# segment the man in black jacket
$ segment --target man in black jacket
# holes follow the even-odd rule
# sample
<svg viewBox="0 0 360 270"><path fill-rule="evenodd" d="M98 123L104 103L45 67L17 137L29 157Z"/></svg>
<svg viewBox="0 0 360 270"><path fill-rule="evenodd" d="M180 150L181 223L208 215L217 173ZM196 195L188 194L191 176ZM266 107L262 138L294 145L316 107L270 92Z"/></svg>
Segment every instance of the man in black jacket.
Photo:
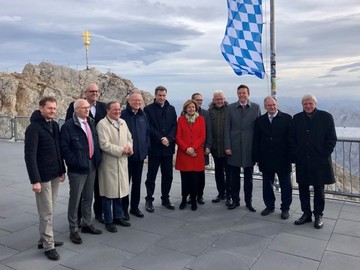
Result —
<svg viewBox="0 0 360 270"><path fill-rule="evenodd" d="M303 214L299 219L295 221L295 225L301 225L312 221L312 213L310 203L310 195L309 186L312 185L314 190L314 209L313 213L315 217L314 227L320 230L323 226L323 222L322 218L325 205L324 185L336 183L332 166L331 155L335 147L337 139L333 117L330 113L316 109L317 101L314 95L307 94L302 99L303 111L293 116L293 127L291 131L291 143L292 153L296 166L296 180L298 184L301 207Z"/></svg>
<svg viewBox="0 0 360 270"><path fill-rule="evenodd" d="M140 92L135 91L135 92L130 93L126 107L121 113L121 118L124 119L132 135L133 141L133 154L128 157L128 166L129 182L132 182L131 193L130 213L135 216L141 218L145 217L138 207L140 200L141 181L144 161L148 153L150 145L150 140L149 133L150 135L149 124L146 115L142 109L143 98ZM121 199L125 218L129 218L128 210L129 204L129 195Z"/></svg>
<svg viewBox="0 0 360 270"><path fill-rule="evenodd" d="M292 120L291 116L278 110L277 106L277 102L273 97L269 96L264 99L264 107L267 112L256 119L254 128L253 149L253 156L254 162L258 163L259 169L262 173L263 179L263 199L266 207L261 213L261 215L266 216L275 211L275 197L273 187L276 172L279 180L281 191L281 219L288 219L290 206L292 202L291 168L289 141L290 131Z"/></svg>
<svg viewBox="0 0 360 270"><path fill-rule="evenodd" d="M85 99L88 102L90 106L89 116L94 119L96 127L96 124L107 115L106 103L99 101L99 90L98 86L94 83L90 83L87 87L84 93ZM93 207L95 215L95 219L97 219L101 223L103 223L102 203L102 199L99 193L98 173L96 172L95 180L94 185L94 202ZM73 117L74 109L74 102L71 102L67 110L65 120L67 121ZM81 208L79 208L78 218L80 224L81 214Z"/></svg>
<svg viewBox="0 0 360 270"><path fill-rule="evenodd" d="M61 148L62 154L68 168L68 172L70 191L68 210L68 218L70 233L70 240L76 244L81 244L82 240L78 233L78 218L77 214L81 196L82 196L81 202L82 224L81 233L100 234L103 232L95 228L91 223L91 206L93 198L95 175L101 159L101 153L99 145L98 138L93 119L89 117L89 113L90 107L88 102L84 99L79 99L74 102L74 114L72 118L65 122L61 129Z"/></svg>
<svg viewBox="0 0 360 270"><path fill-rule="evenodd" d="M35 193L37 206L39 217L39 225L40 239L38 245L39 250L44 248L46 256L51 260L57 260L61 258L54 247L63 245L63 242L54 241L53 224L53 214L59 186L59 182L63 182L65 178L65 166L60 151L60 137L58 124L53 120L56 114L57 102L54 97L43 97L39 103L39 110L34 111L30 119L30 124L27 128L25 134L25 145L24 149L25 155L25 161L32 188Z"/></svg>
<svg viewBox="0 0 360 270"><path fill-rule="evenodd" d="M162 205L171 210L176 209L171 203L169 199L169 193L171 188L173 177L173 155L175 152L175 140L177 125L177 117L175 109L166 99L167 89L161 85L155 88L155 96L154 103L147 105L144 109L149 121L150 129L150 137L151 147L148 158L148 168L147 179L145 183L147 191L146 202L145 208L150 213L154 212L153 201L154 200L153 196L155 189L155 180L160 165L161 169L161 195Z"/></svg>

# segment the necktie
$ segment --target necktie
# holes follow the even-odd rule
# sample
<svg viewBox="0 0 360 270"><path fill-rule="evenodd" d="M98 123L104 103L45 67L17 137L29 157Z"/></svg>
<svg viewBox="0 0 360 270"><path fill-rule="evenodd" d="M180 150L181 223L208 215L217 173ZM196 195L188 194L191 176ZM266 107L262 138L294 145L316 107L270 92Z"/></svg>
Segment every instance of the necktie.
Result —
<svg viewBox="0 0 360 270"><path fill-rule="evenodd" d="M269 120L271 124L272 123L274 116L269 116Z"/></svg>
<svg viewBox="0 0 360 270"><path fill-rule="evenodd" d="M89 126L87 122L88 121L83 121L83 122L85 126L86 133L88 140L89 156L90 160L92 158L93 154L93 139L91 131Z"/></svg>
<svg viewBox="0 0 360 270"><path fill-rule="evenodd" d="M53 121L48 121L46 122L48 127L48 128L51 133L53 133L52 122Z"/></svg>

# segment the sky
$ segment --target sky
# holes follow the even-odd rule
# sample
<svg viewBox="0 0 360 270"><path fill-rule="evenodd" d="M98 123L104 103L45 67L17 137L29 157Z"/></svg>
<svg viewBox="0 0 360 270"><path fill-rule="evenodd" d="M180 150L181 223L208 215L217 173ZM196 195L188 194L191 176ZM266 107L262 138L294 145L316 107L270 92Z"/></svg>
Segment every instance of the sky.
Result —
<svg viewBox="0 0 360 270"><path fill-rule="evenodd" d="M0 71L11 72L20 72L27 63L37 64L44 61L81 70L86 68L85 46L81 35L85 31L89 31L91 35L89 50L89 67L97 69L105 73L110 71L133 82L138 89L153 92L156 86L163 85L168 89L168 99L187 99L195 92L200 92L207 98L211 98L214 90L224 90L226 97L235 97L237 85L244 84L249 86L252 97L264 97L270 94L270 71L269 67L270 49L269 43L270 23L270 1L263 1L263 56L267 75L264 80L253 76L237 76L224 59L220 50L220 44L223 38L227 21L227 0L59 0L55 1L43 0L26 1L22 0L1 1L0 18ZM286 96L301 98L304 94L313 93L320 99L326 97L360 98L360 0L332 0L322 1L304 0L300 1L276 0L275 5L276 50L277 72L277 97Z"/></svg>

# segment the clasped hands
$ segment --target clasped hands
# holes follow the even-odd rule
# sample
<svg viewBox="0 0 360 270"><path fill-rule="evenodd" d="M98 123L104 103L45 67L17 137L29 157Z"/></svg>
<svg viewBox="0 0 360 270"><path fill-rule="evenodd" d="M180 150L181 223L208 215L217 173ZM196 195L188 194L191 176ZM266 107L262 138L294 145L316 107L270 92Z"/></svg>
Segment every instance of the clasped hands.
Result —
<svg viewBox="0 0 360 270"><path fill-rule="evenodd" d="M186 150L186 154L190 155L192 157L196 157L197 155L194 148L192 147L188 147Z"/></svg>
<svg viewBox="0 0 360 270"><path fill-rule="evenodd" d="M125 146L123 149L123 153L127 155L127 156L131 156L133 154L133 150L131 146Z"/></svg>
<svg viewBox="0 0 360 270"><path fill-rule="evenodd" d="M170 144L169 139L168 141L167 137L163 137L161 138L161 142L164 146L168 147Z"/></svg>

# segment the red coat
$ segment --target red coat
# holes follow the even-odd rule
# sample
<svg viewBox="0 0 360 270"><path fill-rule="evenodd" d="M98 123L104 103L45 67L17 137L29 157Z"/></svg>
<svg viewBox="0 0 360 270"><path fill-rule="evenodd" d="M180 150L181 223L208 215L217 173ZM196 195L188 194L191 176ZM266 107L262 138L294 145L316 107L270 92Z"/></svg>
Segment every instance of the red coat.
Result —
<svg viewBox="0 0 360 270"><path fill-rule="evenodd" d="M178 120L176 138L176 142L178 146L177 154L176 158L175 169L182 171L205 171L204 145L206 137L205 120L203 116L196 117L196 122L190 125L185 117L186 116L180 116ZM189 147L193 147L198 156L192 157L186 153L186 149Z"/></svg>

